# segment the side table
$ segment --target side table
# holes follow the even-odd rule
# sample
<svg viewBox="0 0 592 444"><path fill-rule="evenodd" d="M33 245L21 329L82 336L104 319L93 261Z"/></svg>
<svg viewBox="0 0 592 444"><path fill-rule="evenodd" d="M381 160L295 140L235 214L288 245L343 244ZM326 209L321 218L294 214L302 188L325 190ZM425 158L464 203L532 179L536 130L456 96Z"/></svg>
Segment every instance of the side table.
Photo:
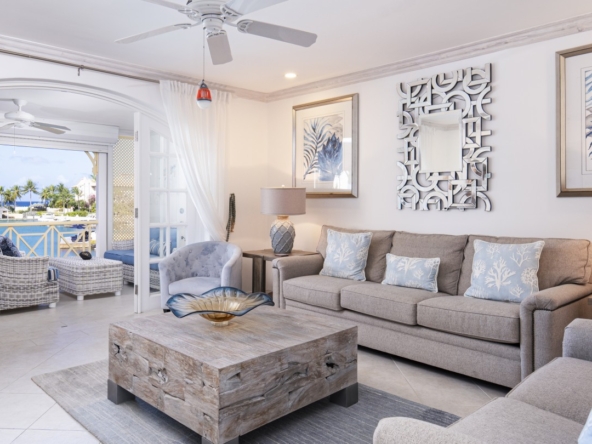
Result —
<svg viewBox="0 0 592 444"><path fill-rule="evenodd" d="M266 280L266 261L272 261L281 257L304 256L318 254L314 252L299 250L293 250L288 256L276 256L271 248L262 250L244 251L243 253L243 257L253 259L252 278L252 292L265 292Z"/></svg>

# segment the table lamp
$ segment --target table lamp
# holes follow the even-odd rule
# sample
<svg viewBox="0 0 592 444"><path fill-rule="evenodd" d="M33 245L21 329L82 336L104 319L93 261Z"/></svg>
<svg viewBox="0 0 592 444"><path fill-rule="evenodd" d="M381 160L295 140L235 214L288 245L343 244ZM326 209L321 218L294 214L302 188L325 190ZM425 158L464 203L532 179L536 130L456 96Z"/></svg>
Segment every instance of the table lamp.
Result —
<svg viewBox="0 0 592 444"><path fill-rule="evenodd" d="M271 227L270 234L273 251L278 256L285 256L289 255L293 247L295 236L295 231L293 223L289 219L289 215L301 215L306 213L306 188L261 188L261 214L277 215L277 218Z"/></svg>

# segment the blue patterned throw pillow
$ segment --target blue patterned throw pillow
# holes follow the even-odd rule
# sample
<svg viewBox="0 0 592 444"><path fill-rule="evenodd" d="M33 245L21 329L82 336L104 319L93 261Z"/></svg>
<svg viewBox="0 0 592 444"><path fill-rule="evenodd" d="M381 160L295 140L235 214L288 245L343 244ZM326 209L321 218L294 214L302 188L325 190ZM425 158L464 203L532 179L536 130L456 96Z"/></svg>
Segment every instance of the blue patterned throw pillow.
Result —
<svg viewBox="0 0 592 444"><path fill-rule="evenodd" d="M10 239L4 236L0 236L0 251L1 249L3 255L5 256L14 257L21 257L20 251L18 249L13 243Z"/></svg>
<svg viewBox="0 0 592 444"><path fill-rule="evenodd" d="M348 233L335 231L329 229L327 232L327 244L326 255L323 268L319 275L349 279L357 281L366 281L365 271L371 239L372 239L372 233Z"/></svg>
<svg viewBox="0 0 592 444"><path fill-rule="evenodd" d="M578 439L578 444L592 444L592 411L591 411L586 423Z"/></svg>
<svg viewBox="0 0 592 444"><path fill-rule="evenodd" d="M387 263L385 277L381 284L389 285L427 290L436 293L438 292L437 279L440 262L440 258L413 258L398 256L391 254L387 254L386 259Z"/></svg>
<svg viewBox="0 0 592 444"><path fill-rule="evenodd" d="M538 278L539 261L545 242L541 241L525 244L505 244L491 243L479 240L474 241L475 254L473 260L471 280L471 286L465 291L465 296L484 299L512 302L520 302L530 295L539 291Z"/></svg>

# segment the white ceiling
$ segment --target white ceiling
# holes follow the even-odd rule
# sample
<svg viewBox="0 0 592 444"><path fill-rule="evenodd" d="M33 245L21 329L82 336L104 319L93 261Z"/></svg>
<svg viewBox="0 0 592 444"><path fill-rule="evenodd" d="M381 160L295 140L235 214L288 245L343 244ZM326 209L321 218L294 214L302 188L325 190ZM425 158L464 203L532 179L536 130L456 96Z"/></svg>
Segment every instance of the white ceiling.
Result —
<svg viewBox="0 0 592 444"><path fill-rule="evenodd" d="M24 89L17 89L8 91L0 91L0 99L20 99L29 101L23 110L34 115L39 122L45 119L49 121L80 122L116 126L121 129L131 131L134 126L134 115L132 110L113 103L79 94L56 91ZM0 122L5 112L16 111L17 107L12 102L0 101Z"/></svg>
<svg viewBox="0 0 592 444"><path fill-rule="evenodd" d="M314 32L319 36L317 43L310 48L303 48L249 35L239 34L236 29L228 28L234 59L233 63L214 67L208 62L207 78L215 82L265 92L269 92L384 65L412 57L592 12L592 2L585 0L415 0L291 0L251 14L249 18ZM171 24L187 22L185 17L175 11L138 0L3 0L0 18L0 33L10 36L70 49L194 77L201 76L201 30L197 28L178 31L129 45L116 45L113 40ZM289 71L298 72L298 78L289 82L283 75ZM168 0L182 4L182 0Z"/></svg>

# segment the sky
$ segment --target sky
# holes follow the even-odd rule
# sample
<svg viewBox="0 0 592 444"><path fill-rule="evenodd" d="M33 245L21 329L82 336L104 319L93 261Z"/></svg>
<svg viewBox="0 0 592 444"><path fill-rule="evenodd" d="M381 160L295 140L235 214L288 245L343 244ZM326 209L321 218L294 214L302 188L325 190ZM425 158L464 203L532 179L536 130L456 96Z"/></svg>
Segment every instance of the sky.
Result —
<svg viewBox="0 0 592 444"><path fill-rule="evenodd" d="M75 186L82 178L87 177L92 173L92 164L84 151L78 151L7 146L0 144L0 185L6 189L17 185L22 186L29 178L35 182L39 191L47 185L56 185L61 182L69 188ZM33 201L40 200L38 195L32 194ZM20 200L28 201L28 194Z"/></svg>

